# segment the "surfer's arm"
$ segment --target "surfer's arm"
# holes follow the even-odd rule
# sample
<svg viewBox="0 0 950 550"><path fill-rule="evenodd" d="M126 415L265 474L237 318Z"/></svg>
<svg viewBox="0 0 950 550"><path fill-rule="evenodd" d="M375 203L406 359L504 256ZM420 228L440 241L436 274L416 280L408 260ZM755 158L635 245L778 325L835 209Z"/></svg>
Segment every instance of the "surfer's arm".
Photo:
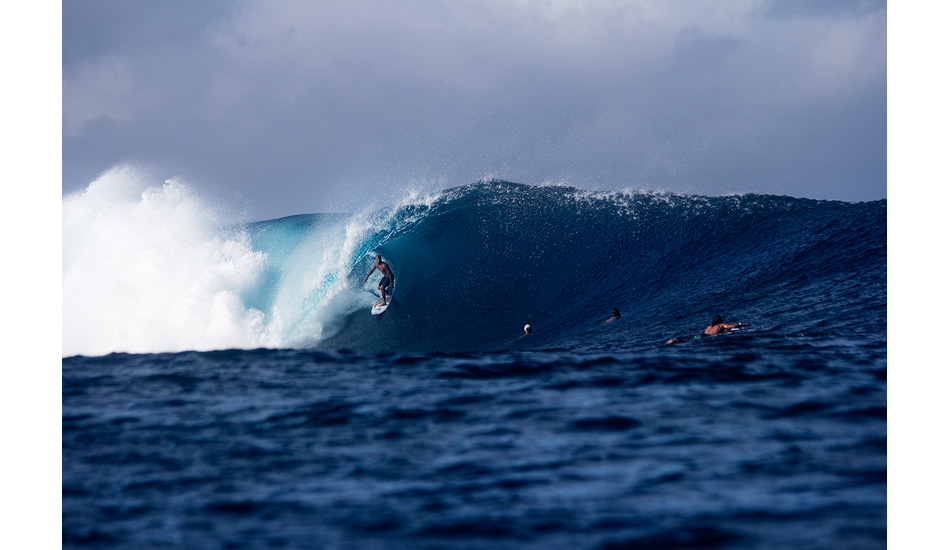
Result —
<svg viewBox="0 0 950 550"><path fill-rule="evenodd" d="M374 265L368 274L364 278L364 285L368 278L368 277L378 268Z"/></svg>

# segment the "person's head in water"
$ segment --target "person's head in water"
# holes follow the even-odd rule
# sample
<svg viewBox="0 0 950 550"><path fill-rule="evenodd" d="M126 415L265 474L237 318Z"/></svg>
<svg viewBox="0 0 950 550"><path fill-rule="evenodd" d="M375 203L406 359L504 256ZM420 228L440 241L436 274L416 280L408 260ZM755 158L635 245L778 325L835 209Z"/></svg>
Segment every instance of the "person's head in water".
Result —
<svg viewBox="0 0 950 550"><path fill-rule="evenodd" d="M715 325L722 324L723 320L721 316L717 314L712 318L711 325Z"/></svg>
<svg viewBox="0 0 950 550"><path fill-rule="evenodd" d="M526 324L524 327L525 336L531 334L532 330L530 324Z"/></svg>
<svg viewBox="0 0 950 550"><path fill-rule="evenodd" d="M614 308L613 311L613 316L616 317L620 317L621 315L620 310L616 308Z"/></svg>

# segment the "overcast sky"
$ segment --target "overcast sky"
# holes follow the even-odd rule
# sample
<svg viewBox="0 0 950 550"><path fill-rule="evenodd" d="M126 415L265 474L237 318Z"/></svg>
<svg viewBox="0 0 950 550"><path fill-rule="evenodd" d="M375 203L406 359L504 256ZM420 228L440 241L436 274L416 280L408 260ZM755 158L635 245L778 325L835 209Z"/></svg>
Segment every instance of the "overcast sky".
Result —
<svg viewBox="0 0 950 550"><path fill-rule="evenodd" d="M460 185L490 177L531 184L562 183L589 189L657 190L709 195L754 192L854 201L886 199L887 153L887 14L884 0L586 0L482 0L210 1L88 0L62 3L63 193L83 189L102 172L122 162L155 167L160 180L174 176L209 195L247 208L251 218L263 219L308 212L355 211L370 201L385 203L412 189L425 190Z"/></svg>

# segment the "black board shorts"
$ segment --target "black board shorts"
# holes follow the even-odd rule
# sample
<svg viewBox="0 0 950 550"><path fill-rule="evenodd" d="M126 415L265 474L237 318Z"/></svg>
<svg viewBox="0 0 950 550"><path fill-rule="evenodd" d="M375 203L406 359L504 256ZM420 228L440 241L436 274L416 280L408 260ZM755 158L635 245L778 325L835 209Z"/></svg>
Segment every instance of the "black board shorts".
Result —
<svg viewBox="0 0 950 550"><path fill-rule="evenodd" d="M380 281L379 285L383 288L387 288L391 286L391 281L389 277L388 276L384 276Z"/></svg>

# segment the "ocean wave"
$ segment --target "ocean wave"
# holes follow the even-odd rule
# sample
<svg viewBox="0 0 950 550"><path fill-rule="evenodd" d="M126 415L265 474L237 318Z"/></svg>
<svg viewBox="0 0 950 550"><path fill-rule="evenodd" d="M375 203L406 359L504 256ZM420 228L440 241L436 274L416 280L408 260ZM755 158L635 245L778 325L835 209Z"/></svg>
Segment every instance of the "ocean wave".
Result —
<svg viewBox="0 0 950 550"><path fill-rule="evenodd" d="M63 199L63 355L269 347L384 352L476 351L528 348L623 349L700 328L714 312L738 318L764 330L844 332L848 323L883 317L886 305L886 202L848 203L763 195L708 197L629 191L587 191L565 186L527 186L493 179L422 196L409 196L389 208L346 215L308 214L251 223L234 223L180 182L170 180L155 186L143 175L125 166L106 173L82 193ZM374 278L363 284L375 253L382 254L397 275L395 298L384 316L370 316L368 309L377 300ZM624 313L618 323L602 324L615 306ZM831 319L825 326L814 327L816 311ZM533 335L519 339L526 322L534 327Z"/></svg>

